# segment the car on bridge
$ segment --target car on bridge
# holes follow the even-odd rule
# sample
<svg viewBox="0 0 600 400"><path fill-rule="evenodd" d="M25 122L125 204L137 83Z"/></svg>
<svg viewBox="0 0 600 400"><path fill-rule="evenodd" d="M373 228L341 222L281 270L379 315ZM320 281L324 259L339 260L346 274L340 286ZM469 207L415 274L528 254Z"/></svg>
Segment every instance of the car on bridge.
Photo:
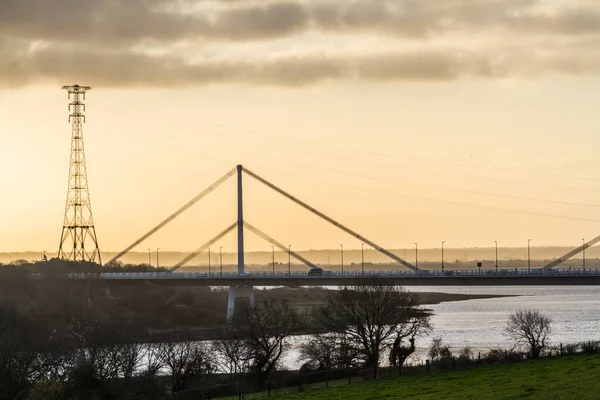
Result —
<svg viewBox="0 0 600 400"><path fill-rule="evenodd" d="M318 267L314 267L309 270L307 274L309 276L331 276L335 274L332 271L328 271L324 270L323 269Z"/></svg>

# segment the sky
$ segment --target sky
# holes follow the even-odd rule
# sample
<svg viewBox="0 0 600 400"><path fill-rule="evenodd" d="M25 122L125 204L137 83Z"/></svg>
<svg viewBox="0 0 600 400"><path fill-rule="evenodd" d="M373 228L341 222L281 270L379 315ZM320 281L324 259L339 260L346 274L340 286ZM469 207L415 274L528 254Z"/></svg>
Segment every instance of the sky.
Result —
<svg viewBox="0 0 600 400"><path fill-rule="evenodd" d="M502 246L551 245L577 245L600 234L600 175L598 105L600 98L600 5L597 1L489 0L393 0L218 0L180 1L2 0L0 12L0 251L57 251L66 198L71 128L68 122L68 99L62 85L87 84L85 138L88 178L95 224L101 250L120 251L239 163L382 246L391 248L438 247L493 246L495 240ZM245 217L250 223L295 249L360 248L360 242L245 176ZM231 179L136 249L194 250L236 219L235 181ZM270 250L270 245L247 233L246 244L248 250ZM235 234L219 242L226 249L235 250Z"/></svg>

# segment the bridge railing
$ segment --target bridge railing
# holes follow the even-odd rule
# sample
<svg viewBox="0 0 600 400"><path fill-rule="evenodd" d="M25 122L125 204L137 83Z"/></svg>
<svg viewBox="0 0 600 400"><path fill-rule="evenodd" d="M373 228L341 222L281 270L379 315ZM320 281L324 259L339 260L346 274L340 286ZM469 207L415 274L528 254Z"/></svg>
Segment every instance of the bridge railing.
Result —
<svg viewBox="0 0 600 400"><path fill-rule="evenodd" d="M113 272L91 273L73 273L67 274L68 278L73 279L140 279L234 279L263 278L267 279L296 278L330 278L341 277L345 278L370 277L374 276L381 277L471 277L479 276L484 277L523 276L596 276L600 275L600 269L565 268L548 270L538 268L534 269L503 269L443 270L420 270L415 272L400 270L356 271L324 271L320 273L311 273L307 271L293 271L289 273L285 271L276 271L246 272L242 273L213 271L209 273L203 272ZM32 274L31 277L41 277L43 274Z"/></svg>

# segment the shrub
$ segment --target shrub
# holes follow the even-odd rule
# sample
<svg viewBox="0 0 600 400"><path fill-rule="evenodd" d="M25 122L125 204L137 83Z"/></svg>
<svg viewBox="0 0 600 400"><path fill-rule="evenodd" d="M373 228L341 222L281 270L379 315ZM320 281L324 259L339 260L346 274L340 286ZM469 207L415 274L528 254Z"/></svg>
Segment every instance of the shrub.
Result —
<svg viewBox="0 0 600 400"><path fill-rule="evenodd" d="M599 352L600 348L600 341L590 341L588 342L583 342L581 347L583 353L587 353L587 354Z"/></svg>

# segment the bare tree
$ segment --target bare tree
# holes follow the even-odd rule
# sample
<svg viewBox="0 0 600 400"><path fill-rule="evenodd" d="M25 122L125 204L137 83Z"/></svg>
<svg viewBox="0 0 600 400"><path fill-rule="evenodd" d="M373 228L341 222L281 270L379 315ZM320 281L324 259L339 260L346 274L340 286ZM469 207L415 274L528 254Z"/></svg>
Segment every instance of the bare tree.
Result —
<svg viewBox="0 0 600 400"><path fill-rule="evenodd" d="M398 367L399 374L402 375L402 367L409 356L415 352L415 342L417 337L427 335L432 329L432 327L429 316L424 313L420 309L413 317L409 318L403 323L398 324L395 329L394 340L390 346L389 357L390 365ZM405 345L406 340L409 342ZM414 307L417 306L415 302Z"/></svg>
<svg viewBox="0 0 600 400"><path fill-rule="evenodd" d="M359 353L365 367L373 371L373 376L377 377L378 370L381 356L385 350L393 346L395 339L399 339L396 345L397 350L413 323L424 328L429 325L428 317L424 310L417 306L418 296L394 285L390 281L375 277L358 279L352 286L336 291L330 291L327 296L326 305L318 309L316 316L318 322L328 331L342 334L349 340L349 344Z"/></svg>
<svg viewBox="0 0 600 400"><path fill-rule="evenodd" d="M155 377L160 372L164 365L163 355L161 351L161 345L157 344L150 343L145 345L143 359L144 357L146 361L146 365L144 369L141 374L148 377Z"/></svg>
<svg viewBox="0 0 600 400"><path fill-rule="evenodd" d="M130 336L128 331L110 331L96 320L81 319L72 321L63 339L65 348L61 367L65 374L69 392L75 393L80 397L98 396L105 398L122 396L133 389L132 383L135 377L140 376L142 363L145 353L145 346L139 343L126 343Z"/></svg>
<svg viewBox="0 0 600 400"><path fill-rule="evenodd" d="M342 334L332 332L316 335L309 340L301 344L299 347L300 354L299 361L304 361L307 366L313 370L336 369L344 369L356 367L359 354L354 347L350 345L350 341Z"/></svg>
<svg viewBox="0 0 600 400"><path fill-rule="evenodd" d="M313 337L299 346L299 360L306 363L302 365L308 366L309 370L319 370L335 368L335 364L336 342L334 334L320 334Z"/></svg>
<svg viewBox="0 0 600 400"><path fill-rule="evenodd" d="M237 336L230 326L226 326L223 330L220 339L215 340L212 345L212 350L215 360L215 366L220 372L234 376L238 374L248 372L251 358L248 353L249 349L245 342Z"/></svg>
<svg viewBox="0 0 600 400"><path fill-rule="evenodd" d="M539 357L542 350L546 347L549 340L549 336L552 330L551 327L552 319L536 310L519 310L509 316L505 330L505 334L519 345L528 347L530 357L534 359Z"/></svg>
<svg viewBox="0 0 600 400"><path fill-rule="evenodd" d="M249 370L254 376L259 387L263 388L270 373L276 370L280 359L286 348L286 341L299 326L300 320L297 311L289 305L288 301L271 298L258 303L254 307L248 305L243 319L235 322L236 338L242 340L246 347L245 353L249 364Z"/></svg>
<svg viewBox="0 0 600 400"><path fill-rule="evenodd" d="M464 362L469 362L474 356L474 354L470 346L466 346L460 349L458 359Z"/></svg>
<svg viewBox="0 0 600 400"><path fill-rule="evenodd" d="M39 339L33 335L33 329L20 321L13 309L0 309L0 399L19 399L24 398L31 387L31 383L45 376L50 367L50 362L43 357L44 346Z"/></svg>
<svg viewBox="0 0 600 400"><path fill-rule="evenodd" d="M434 361L452 358L452 353L449 346L445 345L441 337L432 338L432 342L428 354L430 359Z"/></svg>
<svg viewBox="0 0 600 400"><path fill-rule="evenodd" d="M169 341L160 345L160 356L168 373L171 377L172 391L177 392L184 390L190 377L194 376L199 378L211 372L212 370L212 358L207 348L202 343L190 341L173 342Z"/></svg>

